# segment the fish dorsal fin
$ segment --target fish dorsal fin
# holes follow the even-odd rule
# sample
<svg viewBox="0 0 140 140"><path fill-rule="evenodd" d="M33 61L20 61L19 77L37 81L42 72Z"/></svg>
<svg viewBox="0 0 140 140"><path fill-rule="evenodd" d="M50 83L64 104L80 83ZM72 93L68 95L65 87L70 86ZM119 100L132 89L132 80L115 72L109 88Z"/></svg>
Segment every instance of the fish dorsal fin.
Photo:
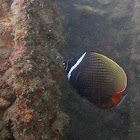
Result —
<svg viewBox="0 0 140 140"><path fill-rule="evenodd" d="M110 72L112 76L113 85L114 89L115 92L120 93L118 92L123 92L125 89L127 85L127 77L124 71L116 62L105 56L101 54L96 53L96 55L97 55L102 58L102 62L103 60L104 62L106 65L106 66Z"/></svg>

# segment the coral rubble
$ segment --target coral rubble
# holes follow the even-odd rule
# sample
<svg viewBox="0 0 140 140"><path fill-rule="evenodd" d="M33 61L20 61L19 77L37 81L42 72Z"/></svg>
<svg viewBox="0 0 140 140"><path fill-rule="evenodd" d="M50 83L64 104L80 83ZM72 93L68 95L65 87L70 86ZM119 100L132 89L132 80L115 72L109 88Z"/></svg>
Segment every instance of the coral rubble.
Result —
<svg viewBox="0 0 140 140"><path fill-rule="evenodd" d="M61 26L60 22L58 18L58 14L56 6L54 1L48 0L13 0L10 6L7 1L1 3L7 5L9 10L3 12L3 8L0 10L2 18L0 21L0 25L2 25L0 31L0 77L0 108L1 110L0 123L4 123L0 129L0 139L8 139L8 138L20 140L25 139L23 140L41 139L54 140L59 139L63 132L63 128L68 122L68 117L60 108L59 102L62 94L59 88L59 84L61 83L63 75L63 71L61 63L62 61L62 56L58 53L57 49L61 40Z"/></svg>

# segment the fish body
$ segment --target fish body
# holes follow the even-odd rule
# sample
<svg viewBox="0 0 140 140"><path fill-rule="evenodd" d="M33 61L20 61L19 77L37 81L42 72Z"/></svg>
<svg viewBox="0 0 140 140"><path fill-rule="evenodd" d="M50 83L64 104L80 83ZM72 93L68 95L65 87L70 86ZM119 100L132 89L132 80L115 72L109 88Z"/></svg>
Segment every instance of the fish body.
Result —
<svg viewBox="0 0 140 140"><path fill-rule="evenodd" d="M122 92L126 89L127 83L127 78L125 73L123 69L115 62L109 58L101 54L94 52L85 52L84 54L77 59L68 60L63 62L66 72L67 70L67 77L73 87L77 90L78 94L79 94L87 99L96 106L103 109L110 108L117 105L122 99L122 98L127 94Z"/></svg>

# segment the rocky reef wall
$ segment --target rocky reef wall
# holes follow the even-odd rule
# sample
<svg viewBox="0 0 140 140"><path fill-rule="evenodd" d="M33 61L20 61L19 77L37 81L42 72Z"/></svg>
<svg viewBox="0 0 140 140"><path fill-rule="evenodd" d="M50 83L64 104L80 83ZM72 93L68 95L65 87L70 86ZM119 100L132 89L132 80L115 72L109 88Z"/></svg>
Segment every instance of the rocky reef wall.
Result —
<svg viewBox="0 0 140 140"><path fill-rule="evenodd" d="M68 123L68 117L60 108L60 102L62 94L59 88L61 84L63 76L62 57L58 52L59 45L62 40L61 31L61 24L58 18L58 14L56 5L55 1L49 0L14 0L9 2L8 0L0 0L0 27L1 25L0 32L0 139L5 140L9 139L18 140L33 140L46 139L48 140L59 139L62 134L63 136L63 130L64 126Z"/></svg>

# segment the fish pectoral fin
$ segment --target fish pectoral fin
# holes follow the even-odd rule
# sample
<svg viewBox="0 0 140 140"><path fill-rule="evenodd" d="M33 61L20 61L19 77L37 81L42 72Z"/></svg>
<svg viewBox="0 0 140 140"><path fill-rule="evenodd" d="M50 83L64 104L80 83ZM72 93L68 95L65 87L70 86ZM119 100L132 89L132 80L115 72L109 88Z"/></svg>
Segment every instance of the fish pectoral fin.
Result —
<svg viewBox="0 0 140 140"><path fill-rule="evenodd" d="M77 82L81 73L82 72L78 72L78 74L77 74L75 82Z"/></svg>

